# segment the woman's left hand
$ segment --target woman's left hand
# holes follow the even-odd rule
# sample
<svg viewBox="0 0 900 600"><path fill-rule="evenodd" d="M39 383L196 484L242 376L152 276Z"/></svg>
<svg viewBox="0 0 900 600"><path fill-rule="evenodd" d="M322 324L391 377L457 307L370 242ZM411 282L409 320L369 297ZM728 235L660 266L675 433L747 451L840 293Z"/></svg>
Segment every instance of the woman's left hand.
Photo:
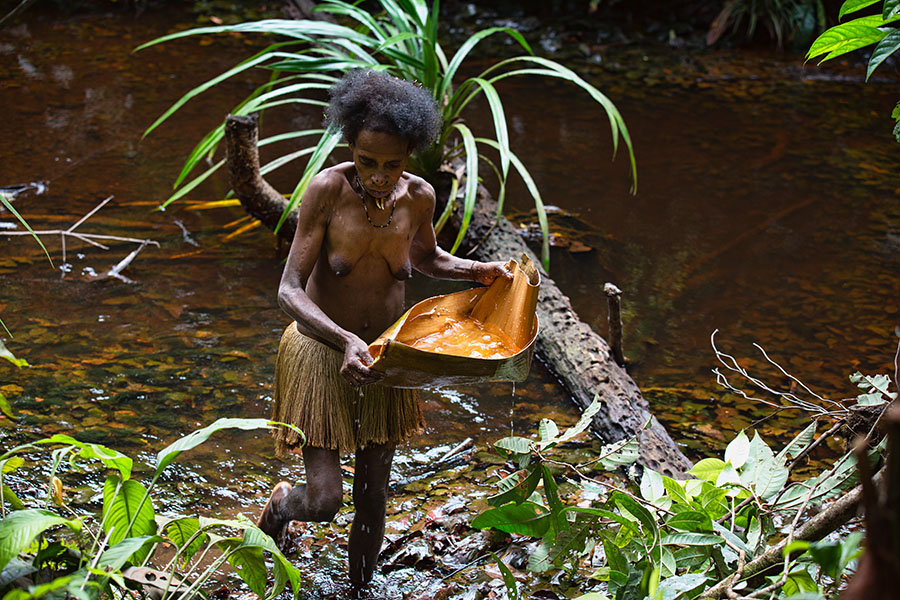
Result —
<svg viewBox="0 0 900 600"><path fill-rule="evenodd" d="M487 263L474 261L471 268L473 280L485 285L489 285L500 276L507 279L512 279L513 275L503 262L491 262Z"/></svg>

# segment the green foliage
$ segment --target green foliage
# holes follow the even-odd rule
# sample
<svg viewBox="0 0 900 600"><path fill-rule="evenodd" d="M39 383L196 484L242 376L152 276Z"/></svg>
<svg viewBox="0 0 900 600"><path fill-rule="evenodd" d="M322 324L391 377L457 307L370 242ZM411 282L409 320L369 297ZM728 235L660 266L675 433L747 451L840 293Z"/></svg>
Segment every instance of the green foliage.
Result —
<svg viewBox="0 0 900 600"><path fill-rule="evenodd" d="M887 26L900 20L900 0L883 0L882 10L879 14L856 18L837 25L823 32L813 43L807 53L807 59L822 57L820 63L865 47L876 45L869 59L866 75L867 81L878 66L889 56L900 49L900 30ZM845 16L881 2L882 0L846 0L840 9L839 20Z"/></svg>
<svg viewBox="0 0 900 600"><path fill-rule="evenodd" d="M540 538L540 547L530 555L527 569L540 572L559 567L576 572L599 545L604 551L606 565L590 574L593 579L606 582L609 598L693 599L737 570L740 559L748 564L783 539L787 523L794 528L806 512L856 485L856 470L852 454L843 455L827 469L804 480L791 479L792 462L817 443L814 421L777 452L756 432L740 432L727 446L723 457L708 457L696 463L685 480L676 480L648 469L627 489L593 479L585 467L608 469L607 465L626 466L638 459L627 440L601 450L611 461L595 459L581 465L569 464L552 456L559 445L585 431L591 418L584 419L562 436L556 424L547 419L540 421L537 439L511 436L495 443L495 449L518 469L497 483L498 492L487 498L490 507L476 517L471 526ZM834 593L859 554L860 535L850 535L840 539L812 543L795 541L785 549L784 571L756 584L761 588L777 583L782 597L813 598ZM565 481L576 489L606 491L592 506L570 506L559 489L553 469L563 468L575 477ZM859 404L873 403L870 394L878 395L882 404L896 396L887 377L856 374L850 378L862 391ZM748 582L735 582L742 596L753 592ZM885 447L883 439L869 454L876 459ZM596 399L586 414L595 414L601 400ZM583 599L606 596L586 594Z"/></svg>
<svg viewBox="0 0 900 600"><path fill-rule="evenodd" d="M502 209L510 166L523 178L536 206L544 240L542 254L545 267L549 259L548 226L542 199L526 167L510 148L506 117L496 84L511 76L535 75L565 80L589 94L607 113L615 154L620 136L627 146L636 187L636 165L630 136L620 113L606 96L574 72L553 61L534 56L528 43L516 30L506 27L491 27L473 33L452 56L447 55L438 40L439 0L429 4L424 0L379 0L380 11L374 13L341 0L325 0L315 8L334 17L343 25L321 21L272 19L224 26L198 28L161 37L137 49L188 36L229 32L273 35L287 40L273 43L231 69L189 91L148 128L147 135L192 98L223 81L257 67L271 71L271 80L259 87L231 112L241 115L289 104L325 105L318 98L350 68L370 68L387 71L396 76L417 82L433 93L442 113L444 127L437 142L425 151L413 155L409 167L432 179L443 164L459 158L466 168L458 173L447 207L436 223L438 230L455 208L456 191L465 175L463 224L453 247L454 252L463 238L475 204L480 165L485 162L497 175L500 185L497 204ZM314 149L276 159L261 169L266 172L311 153L301 179L290 196L286 214L297 206L311 179L338 144L340 138L318 129L305 131L301 135L320 136ZM456 79L470 53L488 36L505 35L526 54L500 61L457 84ZM177 189L202 160L212 157L224 136L224 123L203 137L190 155L175 183ZM478 98L485 98L493 121L493 137L478 136L461 122L462 113ZM163 202L163 207L185 194L225 163L221 160ZM497 151L499 165L483 154L484 147ZM261 140L260 145L277 141L274 137Z"/></svg>
<svg viewBox="0 0 900 600"><path fill-rule="evenodd" d="M161 570L151 570L154 580L171 582L162 593L163 598L205 597L201 586L227 561L255 594L267 600L276 596L289 586L296 598L301 576L269 538L247 519L225 520L179 516L166 518L156 514L150 494L161 472L184 451L195 447L222 429L253 429L269 427L275 424L261 419L221 419L179 440L159 453L153 477L147 485L130 478L133 460L113 450L62 435L17 447L0 456L0 476L24 465L19 453L52 446L49 488L60 490L50 500L60 508L58 513L45 508L26 508L5 484L3 488L3 510L7 502L13 510L0 521L0 592L5 600L23 600L69 596L82 600L97 600L100 596L117 597L110 590L116 588L119 596L131 594L127 589L143 582L135 568L158 563ZM67 457L72 468L80 468L75 459L90 462L115 471L108 475L103 490L102 513L77 517L64 502L56 473ZM31 576L33 581L49 582L23 589L10 589L9 584L20 576ZM270 585L264 552L271 556L274 579ZM174 573L179 567L185 574L184 579ZM168 546L164 554L155 551L163 545ZM193 581L186 580L193 573Z"/></svg>

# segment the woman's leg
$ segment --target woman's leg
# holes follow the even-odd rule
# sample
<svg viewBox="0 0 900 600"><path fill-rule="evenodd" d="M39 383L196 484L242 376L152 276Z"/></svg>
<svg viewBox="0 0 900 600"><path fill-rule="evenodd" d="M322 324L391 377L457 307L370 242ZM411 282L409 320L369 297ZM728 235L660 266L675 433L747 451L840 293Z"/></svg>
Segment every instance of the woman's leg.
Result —
<svg viewBox="0 0 900 600"><path fill-rule="evenodd" d="M279 543L284 530L291 520L306 521L331 521L340 508L343 496L339 457L338 451L306 446L302 451L306 474L306 483L292 487L286 481L277 484L257 523L261 530L269 535Z"/></svg>
<svg viewBox="0 0 900 600"><path fill-rule="evenodd" d="M356 454L353 494L355 515L351 528L349 540L349 562L351 583L356 586L363 586L371 580L381 548L384 533L387 493L391 464L394 453L394 445L377 445L359 449Z"/></svg>

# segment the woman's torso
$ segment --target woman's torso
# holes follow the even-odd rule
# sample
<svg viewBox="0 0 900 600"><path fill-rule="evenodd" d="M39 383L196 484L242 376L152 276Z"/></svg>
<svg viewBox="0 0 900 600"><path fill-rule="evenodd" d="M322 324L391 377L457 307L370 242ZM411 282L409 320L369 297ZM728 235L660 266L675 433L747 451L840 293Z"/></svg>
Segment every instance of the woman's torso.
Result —
<svg viewBox="0 0 900 600"><path fill-rule="evenodd" d="M405 172L399 180L391 201L386 201L384 210L377 210L370 200L368 204L368 217L363 200L349 182L355 172L352 163L344 163L331 168L341 176L334 178L336 189L320 253L306 285L306 293L336 324L370 343L402 314L404 304L405 280L412 276L410 253L413 240L423 218L423 197L418 191L424 181Z"/></svg>

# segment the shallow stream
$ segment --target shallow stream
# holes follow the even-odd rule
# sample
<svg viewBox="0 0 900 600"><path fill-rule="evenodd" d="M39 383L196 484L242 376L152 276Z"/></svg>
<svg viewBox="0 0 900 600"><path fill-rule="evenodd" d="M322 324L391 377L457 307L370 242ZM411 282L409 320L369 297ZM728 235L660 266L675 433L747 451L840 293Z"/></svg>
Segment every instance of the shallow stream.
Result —
<svg viewBox="0 0 900 600"><path fill-rule="evenodd" d="M631 195L624 152L612 163L607 120L588 97L567 86L525 78L500 88L512 126L513 142L554 211L554 232L575 251L554 249L550 272L586 322L605 334L604 281L624 289L625 350L631 372L665 426L692 453L718 450L731 435L768 412L761 404L721 392L710 370L717 364L708 339L717 328L720 347L755 369L766 365L751 343L759 342L777 362L823 395L837 399L855 395L848 374L891 372L900 317L900 147L892 140L889 114L900 95L897 79L864 83L856 71L829 72L789 59L721 51L698 61L672 51L627 47L571 64L615 100L631 130L639 166L638 194ZM188 210L185 202L157 212L191 146L252 88L253 81L229 82L195 100L144 140L141 132L181 94L251 53L257 43L229 37L171 43L133 54L137 44L192 24L192 16L178 11L68 17L35 9L0 37L0 103L4 108L0 187L35 183L20 190L14 204L36 230L67 229L110 195L110 202L77 229L83 232L152 240L121 274L128 280L103 276L138 245L111 241L109 251L69 241L64 262L58 236L44 236L54 264L25 236L0 239L0 315L15 337L2 336L9 349L32 365L19 371L0 366L0 387L22 419L0 429L3 447L61 431L148 459L170 441L222 416L268 416L277 340L287 321L274 300L282 265L271 233L258 228L240 232L247 222L241 209ZM525 384L424 391L428 431L398 452L398 479L470 436L480 448L511 432L530 433L539 419L549 417L566 426L577 418L576 410L553 376L537 363ZM163 495L166 510L214 508L221 514L257 513L274 481L301 478L299 464L275 460L265 433L218 436L170 470ZM416 279L410 287L409 302L459 287ZM190 194L192 201L220 200L228 190L222 177ZM789 415L766 425L770 434L785 437L806 415ZM530 207L522 185L514 182L509 195L511 208L524 212ZM96 499L95 481L68 491L80 501ZM429 501L414 487L405 491L408 511ZM278 124L285 129L308 125L312 117L301 115ZM271 179L285 191L297 170ZM475 127L486 127L485 115L474 110L468 117ZM771 369L763 370L775 385L790 384ZM0 211L0 228L15 222L9 213Z"/></svg>

